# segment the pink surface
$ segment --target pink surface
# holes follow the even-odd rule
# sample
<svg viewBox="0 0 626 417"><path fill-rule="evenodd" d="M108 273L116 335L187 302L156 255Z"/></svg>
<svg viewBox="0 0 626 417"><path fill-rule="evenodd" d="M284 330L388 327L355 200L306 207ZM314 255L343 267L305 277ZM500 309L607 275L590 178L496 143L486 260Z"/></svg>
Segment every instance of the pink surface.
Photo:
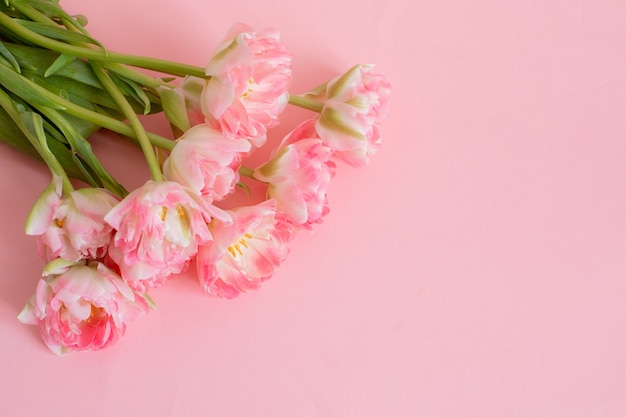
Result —
<svg viewBox="0 0 626 417"><path fill-rule="evenodd" d="M56 357L44 347L35 328L18 323L16 315L32 293L42 266L35 254L35 240L22 234L26 213L49 179L44 169L3 146L0 161L4 177L0 189L5 198L0 233L0 261L5 272L0 284L0 370L0 416L280 416L626 416L626 138L626 2L604 0L570 1L360 1L332 0L306 1L251 1L61 0L69 11L89 16L91 32L113 50L167 58L202 66L233 21L243 21L254 27L276 26L294 54L295 93L306 90L358 62L375 63L394 85L391 114L383 125L384 146L366 170L354 170L341 166L330 190L331 213L312 235L299 235L283 268L258 292L225 302L205 297L191 275L180 276L152 294L160 309L131 325L125 337L106 351ZM110 147L95 146L130 187L140 184L148 171L131 162L137 157L126 144L114 140ZM283 136L302 113L294 112L273 134Z"/></svg>

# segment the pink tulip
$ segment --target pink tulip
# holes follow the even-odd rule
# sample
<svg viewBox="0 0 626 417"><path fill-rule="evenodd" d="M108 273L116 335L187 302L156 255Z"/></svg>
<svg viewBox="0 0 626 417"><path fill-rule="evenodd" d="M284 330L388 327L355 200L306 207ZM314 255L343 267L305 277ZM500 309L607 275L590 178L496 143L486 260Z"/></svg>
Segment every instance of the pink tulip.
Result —
<svg viewBox="0 0 626 417"><path fill-rule="evenodd" d="M227 41L222 44L206 68L206 75L211 77L208 81L202 94L201 103L207 122L218 125L225 135L236 138L249 140L254 146L262 146L266 140L266 129L278 124L278 115L284 110L289 98L288 90L292 81L291 62L291 55L280 41L278 32L272 29L256 32L244 25L238 25L232 29Z"/></svg>
<svg viewBox="0 0 626 417"><path fill-rule="evenodd" d="M214 217L227 222L230 216L215 207L206 204L189 192L180 184L170 181L157 182L149 180L145 185L134 191L105 216L105 220L117 230L109 250L110 257L119 267L122 277L136 290L144 292L148 289L161 286L170 275L182 272L187 268L189 260L196 254L198 246L210 242L211 236L207 224Z"/></svg>
<svg viewBox="0 0 626 417"><path fill-rule="evenodd" d="M355 167L367 165L369 161L369 157L375 153L381 144L379 125L387 113L391 87L388 81L381 75L372 73L373 66L367 65L357 65L344 74L330 81L327 85L324 105L315 127L320 137L334 152L334 156Z"/></svg>
<svg viewBox="0 0 626 417"><path fill-rule="evenodd" d="M127 324L148 311L148 302L140 295L135 293L119 276L99 262L92 262L88 265L73 263L60 258L46 265L42 278L37 285L36 292L17 318L24 323L37 325L44 341L50 350L59 355L72 351L99 350L116 343L125 332Z"/></svg>
<svg viewBox="0 0 626 417"><path fill-rule="evenodd" d="M238 170L241 164L241 157L250 150L250 142L243 140L239 140L223 136L220 132L203 123L193 127L179 138L173 150L163 166L164 175L166 179L178 182L202 197L206 202L218 201L230 194L239 180Z"/></svg>
<svg viewBox="0 0 626 417"><path fill-rule="evenodd" d="M210 225L214 240L200 247L196 260L199 280L208 294L226 298L233 298L244 292L258 289L264 281L271 277L288 254L287 244L291 240L293 230L289 222L276 211L276 203L271 200L255 206L238 208L230 212L233 220L233 224L225 224L216 220Z"/></svg>
<svg viewBox="0 0 626 417"><path fill-rule="evenodd" d="M310 127L311 121L306 121L287 136L280 147L271 160L257 168L254 172L254 178L269 184L268 189L268 197L276 200L278 211L285 213L294 224L303 225L307 227L314 223L319 223L329 211L326 194L336 167L330 159L332 152L330 148L325 146Z"/></svg>
<svg viewBox="0 0 626 417"><path fill-rule="evenodd" d="M97 259L104 257L111 239L112 227L104 221L104 215L120 201L105 189L85 188L73 191L66 197L62 196L60 179L56 176L51 185L47 188L34 205L28 217L26 225L26 234L38 236L38 248L39 256L47 262L59 257L75 262L85 258Z"/></svg>

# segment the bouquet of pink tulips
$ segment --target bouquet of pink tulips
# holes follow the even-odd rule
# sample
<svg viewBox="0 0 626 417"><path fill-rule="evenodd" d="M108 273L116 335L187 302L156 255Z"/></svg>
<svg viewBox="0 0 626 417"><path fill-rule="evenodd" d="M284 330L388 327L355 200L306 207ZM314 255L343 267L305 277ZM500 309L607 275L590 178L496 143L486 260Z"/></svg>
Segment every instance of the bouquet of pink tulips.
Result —
<svg viewBox="0 0 626 417"><path fill-rule="evenodd" d="M84 16L70 16L55 0L6 0L0 3L0 139L21 151L39 157L51 171L52 180L34 204L26 222L26 233L38 237L38 254L45 264L34 294L18 317L22 322L38 326L45 344L58 355L75 350L98 350L113 344L124 334L127 324L155 306L147 293L195 263L200 286L208 295L229 298L259 288L277 269L287 255L289 245L298 231L309 230L328 213L327 192L337 161L355 167L365 166L380 144L379 126L386 113L391 85L369 65L357 65L304 95L291 95L291 55L275 30L258 31L243 25L236 25L202 68L169 61L111 52L88 33ZM90 147L89 136L102 127L127 137L142 150L151 176L141 187L129 192L105 169ZM269 129L277 125L282 111L289 104L311 110L311 116L288 134L263 163L247 166L248 156L265 145ZM237 188L246 189L251 181L266 186L266 200L234 208L228 201ZM162 113L170 123L175 141L146 130L138 114ZM163 74L163 78L151 76L144 69Z"/></svg>

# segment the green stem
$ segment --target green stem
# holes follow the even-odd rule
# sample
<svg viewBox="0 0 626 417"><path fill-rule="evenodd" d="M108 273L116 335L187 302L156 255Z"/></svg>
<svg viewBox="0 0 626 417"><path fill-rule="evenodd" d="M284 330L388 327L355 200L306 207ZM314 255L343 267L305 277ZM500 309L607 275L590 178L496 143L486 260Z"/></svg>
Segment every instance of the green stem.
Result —
<svg viewBox="0 0 626 417"><path fill-rule="evenodd" d="M298 107L299 107L321 113L323 107L323 103L315 100L296 95L290 95L289 99L289 103Z"/></svg>
<svg viewBox="0 0 626 417"><path fill-rule="evenodd" d="M121 110L128 120L130 125L134 132L145 157L153 180L160 181L163 179L162 173L153 147L145 129L132 107L100 64L92 62L91 65L98 78L105 88L117 103Z"/></svg>
<svg viewBox="0 0 626 417"><path fill-rule="evenodd" d="M111 71L121 76L151 88L158 88L170 85L161 79L155 78L135 70L127 66L117 63L107 63L106 68ZM14 7L33 21L50 26L59 27L55 22L31 6L22 4L18 1L13 3ZM80 33L87 34L85 30L79 27L72 21L63 20L67 30L74 31ZM74 45L92 49L88 45Z"/></svg>
<svg viewBox="0 0 626 417"><path fill-rule="evenodd" d="M118 53L110 51L102 51L69 44L51 39L36 33L26 28L4 13L0 13L0 25L23 39L41 47L55 51L64 54L73 55L87 59L109 63L120 63L173 75L180 76L185 76L189 75L201 78L206 78L205 71L203 68L175 62L153 58Z"/></svg>

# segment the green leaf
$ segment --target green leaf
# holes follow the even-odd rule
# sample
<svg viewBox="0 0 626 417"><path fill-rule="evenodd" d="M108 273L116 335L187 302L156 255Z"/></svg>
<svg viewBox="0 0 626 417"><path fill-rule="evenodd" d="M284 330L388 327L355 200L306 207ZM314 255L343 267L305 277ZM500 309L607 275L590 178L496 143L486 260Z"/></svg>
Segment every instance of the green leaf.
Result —
<svg viewBox="0 0 626 417"><path fill-rule="evenodd" d="M103 50L106 51L105 46L92 37L85 28L87 21L86 17L82 15L72 16L69 14L56 2L36 0L20 0L24 3L29 5L41 13L50 18L59 18L68 29L73 28L78 29L82 34L90 39L90 43L97 45Z"/></svg>
<svg viewBox="0 0 626 417"><path fill-rule="evenodd" d="M57 103L43 96L34 83L17 73L7 67L0 65L0 85L4 86L5 88L25 101L35 105L41 105L60 110L65 110L65 108Z"/></svg>
<svg viewBox="0 0 626 417"><path fill-rule="evenodd" d="M3 65L10 68L13 68L11 64L7 59L0 55L0 65Z"/></svg>
<svg viewBox="0 0 626 417"><path fill-rule="evenodd" d="M0 41L0 55L6 59L10 64L16 72L20 73L21 71L19 64L16 59L13 55L6 47L3 42Z"/></svg>
<svg viewBox="0 0 626 417"><path fill-rule="evenodd" d="M59 26L48 25L21 19L13 19L18 23L29 30L40 35L48 38L66 42L73 44L86 43L99 45L94 39L81 33L68 30Z"/></svg>
<svg viewBox="0 0 626 417"><path fill-rule="evenodd" d="M70 176L85 182L89 183L89 179L84 176L73 160L72 154L65 144L59 142L53 138L62 135L58 132L51 136L49 132L55 128L33 112L30 106L17 97L12 97L0 89L0 127L0 139L19 151L48 164L53 159L57 167L54 172L61 169ZM47 161L44 157L46 154Z"/></svg>
<svg viewBox="0 0 626 417"><path fill-rule="evenodd" d="M109 72L109 75L115 83L125 96L129 96L133 98L136 102L143 106L143 114L149 114L151 109L151 102L146 93L137 83L124 77L118 75L114 73Z"/></svg>
<svg viewBox="0 0 626 417"><path fill-rule="evenodd" d="M26 135L4 108L0 107L0 126L3 126L0 130L0 141L6 143L21 153L36 159L43 163L43 159L39 152L31 143ZM89 180L82 174L82 170L77 167L73 159L72 153L66 145L57 141L50 136L46 135L46 147L52 153L68 175L89 184ZM25 107L17 103L13 103L13 111L25 112ZM21 122L22 115L16 115ZM94 183L90 185L96 186Z"/></svg>
<svg viewBox="0 0 626 417"><path fill-rule="evenodd" d="M10 43L6 43L6 47L15 57L22 69L23 75L58 95L62 89L67 92L70 101L92 110L92 106L97 104L118 111L118 106L101 84L88 63L80 59L71 60L65 65L46 78L46 72L59 58L60 54L49 50ZM146 96L150 103L149 109L151 114L161 111L160 98L153 93L144 89L145 98L141 99L133 97L131 104L136 112L144 112L146 108L145 102ZM129 95L132 89L127 86L124 91ZM120 121L124 117L117 117Z"/></svg>
<svg viewBox="0 0 626 417"><path fill-rule="evenodd" d="M84 163L84 162L76 153L72 153L72 158L74 162L79 169L82 175L86 178L87 182L97 188L102 188L103 185L99 178L91 174Z"/></svg>
<svg viewBox="0 0 626 417"><path fill-rule="evenodd" d="M40 114L33 111L21 111L20 113L21 121L24 127L28 130L30 134L38 140L39 145L41 148L49 151L45 134L43 123L43 119Z"/></svg>
<svg viewBox="0 0 626 417"><path fill-rule="evenodd" d="M71 62L77 59L77 57L71 55L61 54L46 70L44 74L46 78L62 69Z"/></svg>
<svg viewBox="0 0 626 417"><path fill-rule="evenodd" d="M50 124L48 121L44 120L44 129L48 137L60 143L67 145L69 144L67 140L54 126L54 125Z"/></svg>
<svg viewBox="0 0 626 417"><path fill-rule="evenodd" d="M105 187L118 196L123 197L127 195L128 191L111 176L102 165L100 161L93 152L90 142L83 137L74 129L65 129L64 132L68 138L75 153L81 157L80 161L84 161L88 166L91 172L93 172L98 183Z"/></svg>
<svg viewBox="0 0 626 417"><path fill-rule="evenodd" d="M59 129L67 140L74 154L73 156L77 167L83 171L83 175L89 179L91 183L95 183L100 187L104 186L111 191L121 197L125 196L129 193L107 172L93 152L89 141L75 128L71 118L66 117L64 113L49 109L41 109L42 113Z"/></svg>
<svg viewBox="0 0 626 417"><path fill-rule="evenodd" d="M22 68L27 69L34 73L44 76L46 69L53 65L60 55L59 53L42 48L28 46L11 43L5 43L6 48L12 53ZM99 81L88 64L80 59L76 59L68 63L54 74L56 75L66 77L78 82L102 89L102 87Z"/></svg>
<svg viewBox="0 0 626 417"><path fill-rule="evenodd" d="M24 75L45 89L52 92L57 95L63 96L72 102L93 111L93 105L98 104L109 107L116 107L116 103L112 99L109 94L104 91L75 81L67 78L54 75L45 78L41 75L25 69Z"/></svg>

